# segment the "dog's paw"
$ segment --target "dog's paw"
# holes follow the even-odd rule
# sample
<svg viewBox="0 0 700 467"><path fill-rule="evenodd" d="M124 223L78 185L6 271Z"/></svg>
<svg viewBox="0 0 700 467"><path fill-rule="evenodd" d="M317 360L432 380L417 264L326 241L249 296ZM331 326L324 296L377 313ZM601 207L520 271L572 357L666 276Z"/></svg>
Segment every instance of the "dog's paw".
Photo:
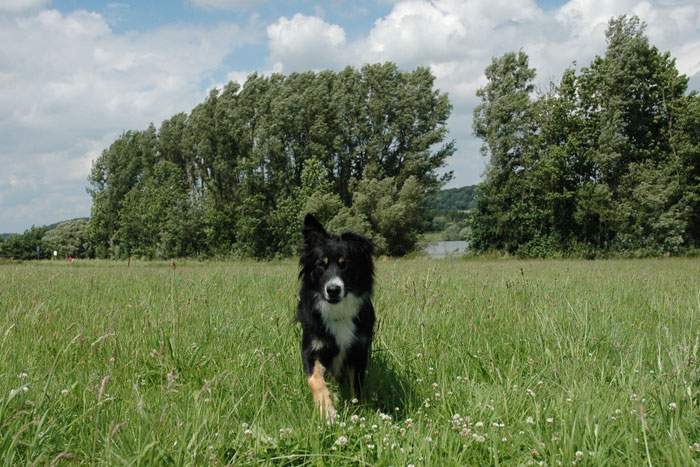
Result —
<svg viewBox="0 0 700 467"><path fill-rule="evenodd" d="M328 424L334 424L337 416L337 412L332 401L330 397L324 397L318 405L321 417L325 419Z"/></svg>
<svg viewBox="0 0 700 467"><path fill-rule="evenodd" d="M336 423L337 413L335 408L331 405L326 411L325 415L326 421L327 424L332 425Z"/></svg>

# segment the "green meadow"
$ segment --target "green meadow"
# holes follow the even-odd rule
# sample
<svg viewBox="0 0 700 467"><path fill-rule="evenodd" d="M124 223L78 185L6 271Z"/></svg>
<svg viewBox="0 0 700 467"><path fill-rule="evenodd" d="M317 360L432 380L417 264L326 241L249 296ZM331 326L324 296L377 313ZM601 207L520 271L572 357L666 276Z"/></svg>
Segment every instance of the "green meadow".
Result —
<svg viewBox="0 0 700 467"><path fill-rule="evenodd" d="M700 465L700 259L671 259L588 261L438 260L434 259L377 260L377 283L374 301L379 320L365 398L357 402L338 397L338 421L328 426L315 412L298 355L299 330L294 321L298 270L295 262L167 263L78 261L73 264L43 262L0 265L0 459L3 464L204 465L616 465Z"/></svg>

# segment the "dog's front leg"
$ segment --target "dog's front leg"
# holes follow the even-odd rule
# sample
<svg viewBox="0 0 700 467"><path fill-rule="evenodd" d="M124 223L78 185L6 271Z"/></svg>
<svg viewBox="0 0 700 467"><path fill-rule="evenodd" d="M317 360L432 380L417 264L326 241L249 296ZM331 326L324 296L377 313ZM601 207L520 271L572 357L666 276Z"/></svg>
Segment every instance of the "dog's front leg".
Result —
<svg viewBox="0 0 700 467"><path fill-rule="evenodd" d="M317 358L314 362L312 373L308 378L308 383L312 393L314 401L320 412L321 416L334 423L336 416L336 411L334 407L330 392L325 381L324 376L326 369Z"/></svg>
<svg viewBox="0 0 700 467"><path fill-rule="evenodd" d="M346 371L346 383L349 389L351 399L356 399L358 395L355 385L355 378L356 372L353 366L349 366Z"/></svg>

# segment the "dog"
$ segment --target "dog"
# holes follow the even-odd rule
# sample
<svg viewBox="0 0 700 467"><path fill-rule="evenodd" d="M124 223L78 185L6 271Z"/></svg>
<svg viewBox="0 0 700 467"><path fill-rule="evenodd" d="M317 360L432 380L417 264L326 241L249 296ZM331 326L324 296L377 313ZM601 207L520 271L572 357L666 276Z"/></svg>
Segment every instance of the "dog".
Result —
<svg viewBox="0 0 700 467"><path fill-rule="evenodd" d="M322 417L334 422L336 413L324 375L329 372L339 383L348 385L352 398L360 397L369 360L376 317L371 301L374 280L373 247L371 240L349 231L339 235L329 234L312 214L306 214L302 230L303 244L301 253L299 278L301 282L296 317L302 328L301 355L303 366L314 401Z"/></svg>

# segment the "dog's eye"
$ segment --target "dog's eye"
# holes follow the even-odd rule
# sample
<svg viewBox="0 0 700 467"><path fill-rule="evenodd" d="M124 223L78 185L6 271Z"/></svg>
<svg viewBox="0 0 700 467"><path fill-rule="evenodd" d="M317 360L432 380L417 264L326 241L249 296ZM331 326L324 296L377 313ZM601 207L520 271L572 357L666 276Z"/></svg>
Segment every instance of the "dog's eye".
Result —
<svg viewBox="0 0 700 467"><path fill-rule="evenodd" d="M347 260L343 257L339 257L338 262L339 267L342 269L344 269L347 265Z"/></svg>
<svg viewBox="0 0 700 467"><path fill-rule="evenodd" d="M324 256L321 260L321 264L325 267L327 267L329 263L329 258Z"/></svg>

